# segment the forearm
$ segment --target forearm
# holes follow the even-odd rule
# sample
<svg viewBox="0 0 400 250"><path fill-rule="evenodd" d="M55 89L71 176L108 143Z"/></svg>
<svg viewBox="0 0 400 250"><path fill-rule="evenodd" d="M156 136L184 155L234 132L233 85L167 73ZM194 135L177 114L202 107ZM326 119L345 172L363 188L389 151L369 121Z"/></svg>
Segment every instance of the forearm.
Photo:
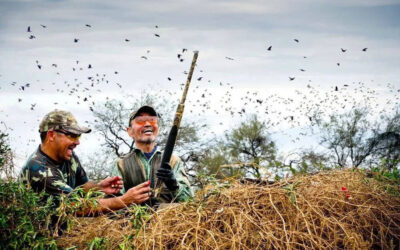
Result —
<svg viewBox="0 0 400 250"><path fill-rule="evenodd" d="M98 190L98 186L97 183L96 183L92 181L90 181L86 182L83 186L82 184L82 189L86 192L87 192L92 189L97 190Z"/></svg>
<svg viewBox="0 0 400 250"><path fill-rule="evenodd" d="M98 201L97 206L95 206L89 207L78 213L79 215L84 216L89 216L101 214L106 213L124 208L130 205L130 204L125 201L124 201L123 197L112 197L114 198L110 198L104 199L104 198L96 200Z"/></svg>

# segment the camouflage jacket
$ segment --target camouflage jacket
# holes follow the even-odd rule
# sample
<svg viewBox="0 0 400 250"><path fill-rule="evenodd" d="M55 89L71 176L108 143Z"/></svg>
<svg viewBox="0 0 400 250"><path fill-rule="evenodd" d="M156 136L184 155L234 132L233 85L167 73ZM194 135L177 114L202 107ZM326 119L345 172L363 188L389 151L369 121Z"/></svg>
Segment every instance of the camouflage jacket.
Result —
<svg viewBox="0 0 400 250"><path fill-rule="evenodd" d="M56 195L63 193L69 193L78 186L85 184L88 180L86 173L82 167L77 156L74 153L70 161L64 161L60 163L57 162L52 159L41 150L39 145L38 148L28 159L22 170L20 177L23 181L28 183L36 192L40 192L44 190L47 194Z"/></svg>

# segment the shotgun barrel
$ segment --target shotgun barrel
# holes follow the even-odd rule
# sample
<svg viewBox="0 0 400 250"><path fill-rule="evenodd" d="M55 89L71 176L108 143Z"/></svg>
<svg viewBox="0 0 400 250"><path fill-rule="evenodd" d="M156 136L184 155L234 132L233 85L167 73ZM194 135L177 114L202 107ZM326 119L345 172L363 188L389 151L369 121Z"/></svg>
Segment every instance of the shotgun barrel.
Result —
<svg viewBox="0 0 400 250"><path fill-rule="evenodd" d="M189 73L187 79L184 91L180 102L177 108L174 119L172 127L169 133L167 141L162 158L161 165L162 167L164 163L169 163L170 161L175 144L178 132L182 118L184 109L184 105L190 84L198 56L198 51L194 51L194 53ZM157 198L159 194L159 190L161 186L161 182L159 179L156 184L155 197Z"/></svg>

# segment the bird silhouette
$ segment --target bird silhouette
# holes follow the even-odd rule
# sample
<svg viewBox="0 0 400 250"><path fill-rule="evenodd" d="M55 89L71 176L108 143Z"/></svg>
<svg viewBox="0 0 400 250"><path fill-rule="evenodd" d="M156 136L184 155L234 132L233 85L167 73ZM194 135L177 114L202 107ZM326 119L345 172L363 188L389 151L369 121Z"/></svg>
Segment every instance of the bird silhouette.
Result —
<svg viewBox="0 0 400 250"><path fill-rule="evenodd" d="M366 52L368 48L363 48L362 51L365 52Z"/></svg>
<svg viewBox="0 0 400 250"><path fill-rule="evenodd" d="M348 50L346 49L341 48L342 53L343 52L346 52Z"/></svg>
<svg viewBox="0 0 400 250"><path fill-rule="evenodd" d="M292 81L296 78L294 77L289 77L289 80Z"/></svg>
<svg viewBox="0 0 400 250"><path fill-rule="evenodd" d="M88 24L85 24L85 26L91 28L92 26Z"/></svg>
<svg viewBox="0 0 400 250"><path fill-rule="evenodd" d="M269 51L271 51L272 47L273 46L270 46L266 49Z"/></svg>
<svg viewBox="0 0 400 250"><path fill-rule="evenodd" d="M298 39L294 39L295 42L299 43L299 40Z"/></svg>
<svg viewBox="0 0 400 250"><path fill-rule="evenodd" d="M74 43L77 43L79 40L80 39L74 38Z"/></svg>

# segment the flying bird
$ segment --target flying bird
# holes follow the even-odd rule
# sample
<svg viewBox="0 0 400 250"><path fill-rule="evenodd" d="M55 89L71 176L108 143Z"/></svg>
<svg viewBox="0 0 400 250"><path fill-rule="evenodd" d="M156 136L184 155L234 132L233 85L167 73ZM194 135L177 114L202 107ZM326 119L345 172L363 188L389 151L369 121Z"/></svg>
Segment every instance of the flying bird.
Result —
<svg viewBox="0 0 400 250"><path fill-rule="evenodd" d="M348 50L346 49L341 48L342 53L343 52L346 52Z"/></svg>
<svg viewBox="0 0 400 250"><path fill-rule="evenodd" d="M125 39L125 42L129 42L130 40L129 39Z"/></svg>
<svg viewBox="0 0 400 250"><path fill-rule="evenodd" d="M48 26L40 24L42 26L40 27L46 28Z"/></svg>
<svg viewBox="0 0 400 250"><path fill-rule="evenodd" d="M79 40L80 39L74 38L74 43L77 43Z"/></svg>
<svg viewBox="0 0 400 250"><path fill-rule="evenodd" d="M149 59L145 56L142 56L140 57L146 60Z"/></svg>
<svg viewBox="0 0 400 250"><path fill-rule="evenodd" d="M300 71L305 72L307 70L301 69L299 69Z"/></svg>
<svg viewBox="0 0 400 250"><path fill-rule="evenodd" d="M363 48L362 51L365 52L366 52L368 48Z"/></svg>
<svg viewBox="0 0 400 250"><path fill-rule="evenodd" d="M37 38L33 35L30 35L29 38L30 39L34 39Z"/></svg>
<svg viewBox="0 0 400 250"><path fill-rule="evenodd" d="M183 48L182 50L182 54L183 53L188 50L185 48Z"/></svg>
<svg viewBox="0 0 400 250"><path fill-rule="evenodd" d="M292 81L296 78L294 77L289 77L289 80Z"/></svg>
<svg viewBox="0 0 400 250"><path fill-rule="evenodd" d="M335 91L338 91L338 87L336 85L335 87Z"/></svg>
<svg viewBox="0 0 400 250"><path fill-rule="evenodd" d="M27 32L31 32L31 29L29 25L27 28Z"/></svg>
<svg viewBox="0 0 400 250"><path fill-rule="evenodd" d="M166 78L170 81L172 80L170 77Z"/></svg>
<svg viewBox="0 0 400 250"><path fill-rule="evenodd" d="M156 37L160 37L160 35L156 33L154 34Z"/></svg>
<svg viewBox="0 0 400 250"><path fill-rule="evenodd" d="M299 43L299 40L298 39L294 39L295 42Z"/></svg>
<svg viewBox="0 0 400 250"><path fill-rule="evenodd" d="M199 81L201 81L203 77L200 77L196 79Z"/></svg>
<svg viewBox="0 0 400 250"><path fill-rule="evenodd" d="M229 57L224 57L229 60L235 60L233 58Z"/></svg>
<svg viewBox="0 0 400 250"><path fill-rule="evenodd" d="M337 63L337 66L340 66L340 63Z"/></svg>
<svg viewBox="0 0 400 250"><path fill-rule="evenodd" d="M273 46L270 46L266 49L269 51L271 51L272 47Z"/></svg>
<svg viewBox="0 0 400 250"><path fill-rule="evenodd" d="M92 26L88 24L87 24L84 26L91 28Z"/></svg>

